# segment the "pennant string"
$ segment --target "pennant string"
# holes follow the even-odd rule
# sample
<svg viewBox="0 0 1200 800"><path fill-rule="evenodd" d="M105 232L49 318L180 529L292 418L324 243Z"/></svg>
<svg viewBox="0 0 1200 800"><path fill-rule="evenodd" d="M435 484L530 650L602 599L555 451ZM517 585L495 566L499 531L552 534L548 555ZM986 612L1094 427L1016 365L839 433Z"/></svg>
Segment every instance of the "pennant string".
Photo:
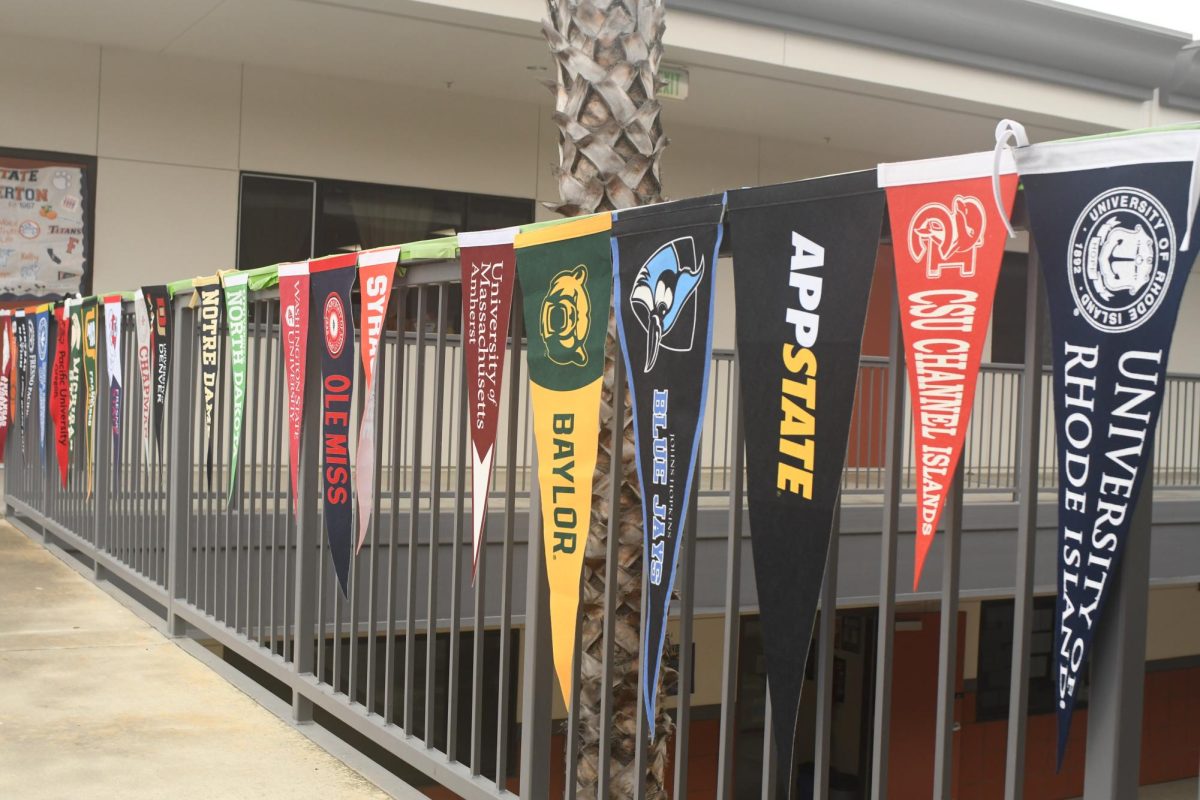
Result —
<svg viewBox="0 0 1200 800"><path fill-rule="evenodd" d="M1002 157L1005 150L1012 151L1010 140L1015 141L1017 146L1026 146L1030 143L1023 124L1009 119L1003 119L997 125L995 135L996 144L993 153L992 185L994 202L1010 238L1016 237L1016 233L1012 226L1002 199L1000 182L1001 166ZM1193 181L1195 181L1195 172L1193 172Z"/></svg>
<svg viewBox="0 0 1200 800"><path fill-rule="evenodd" d="M1187 226L1179 250L1185 252L1190 249L1190 242L1197 212L1197 208L1200 203L1200 143L1198 143L1196 152L1193 159L1190 181L1187 217Z"/></svg>

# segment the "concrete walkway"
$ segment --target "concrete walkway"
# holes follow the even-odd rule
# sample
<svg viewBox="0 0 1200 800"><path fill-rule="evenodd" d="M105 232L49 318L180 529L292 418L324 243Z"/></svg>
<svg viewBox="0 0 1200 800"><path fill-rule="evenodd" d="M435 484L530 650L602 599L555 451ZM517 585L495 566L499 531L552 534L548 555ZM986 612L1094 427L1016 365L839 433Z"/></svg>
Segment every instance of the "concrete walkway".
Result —
<svg viewBox="0 0 1200 800"><path fill-rule="evenodd" d="M288 798L356 799L387 797L379 789L231 685L41 547L0 520L0 798L106 798Z"/></svg>

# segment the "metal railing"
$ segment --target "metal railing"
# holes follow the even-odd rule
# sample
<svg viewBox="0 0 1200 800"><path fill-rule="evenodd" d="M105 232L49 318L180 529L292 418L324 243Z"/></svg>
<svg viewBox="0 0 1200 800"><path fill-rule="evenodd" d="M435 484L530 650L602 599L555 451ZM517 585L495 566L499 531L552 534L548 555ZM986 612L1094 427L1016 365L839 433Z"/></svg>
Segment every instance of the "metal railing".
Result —
<svg viewBox="0 0 1200 800"><path fill-rule="evenodd" d="M547 797L553 784L573 788L575 716L568 717L562 762L552 759L554 680L550 662L547 592L540 536L520 314L513 314L486 545L472 586L465 395L453 304L458 265L440 262L415 265L396 282L376 377L378 396L376 508L363 549L353 561L348 599L338 592L325 540L320 498L318 324L311 330L298 496L292 496L287 463L286 401L276 291L251 293L245 420L240 464L229 497L231 392L226 382L218 386L211 486L207 478L195 313L186 294L175 298L174 359L162 447L144 447L131 305L126 306L123 346L123 436L113 453L105 391L97 398L95 492L86 496L82 435L75 441L66 488L59 485L52 429L40 456L36 418L8 439L6 502L16 521L66 544L104 576L120 580L163 613L173 633L212 639L291 692L294 720L335 719L393 753L425 780L466 798ZM714 770L719 797L734 797L735 750L760 748L759 792L769 798L778 786L768 717L754 740L738 730L735 711L743 615L756 611L742 581L749 566L736 355L718 351L713 358L696 502L716 514L689 514L677 584L679 683L686 686L698 668L691 655L697 595L697 528L723 539L719 614L723 633L719 665L710 653L703 667L720 671L720 714ZM895 611L896 537L901 497L913 487L912 452L895 326L890 357L863 358L843 486L847 503L879 503L883 509L873 778L875 797L886 796L892 624ZM1052 417L1040 368L986 365L981 371L963 465L947 518L960 535L963 498L978 495L1037 505L1036 491L1055 485ZM1200 377L1171 376L1160 426L1154 475L1158 488L1196 488L1200 483ZM828 614L817 631L816 797L828 797L833 624ZM685 796L690 750L691 695L682 691L674 702L673 780L677 796ZM942 616L954 619L957 606L957 544L947 544ZM953 675L953 626L942 632L942 668ZM936 749L941 770L952 742L940 721ZM835 535L826 574L837 576L839 537ZM822 602L829 609L837 596L836 580L827 579ZM1014 521L1028 544L1031 511ZM611 734L611 697L606 697L603 741ZM636 758L643 771L647 760L644 726ZM604 760L600 777L604 797L611 777ZM99 386L108 387L104 358L99 358ZM939 696L945 700L951 677L939 677ZM611 613L615 590L610 583L604 600Z"/></svg>

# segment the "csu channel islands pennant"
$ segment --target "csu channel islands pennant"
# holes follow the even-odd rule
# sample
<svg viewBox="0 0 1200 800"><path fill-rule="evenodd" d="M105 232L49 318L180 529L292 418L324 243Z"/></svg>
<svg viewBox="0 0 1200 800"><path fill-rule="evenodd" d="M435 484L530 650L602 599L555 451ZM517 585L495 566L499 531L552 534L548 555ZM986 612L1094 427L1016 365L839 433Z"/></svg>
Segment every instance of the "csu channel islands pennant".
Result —
<svg viewBox="0 0 1200 800"><path fill-rule="evenodd" d="M358 535L355 553L361 551L374 512L376 459L376 404L375 377L379 360L380 345L388 310L388 306L400 251L398 247L364 251L358 253L358 265L361 300L360 321L360 351L364 380L364 393L355 464L356 476L355 491L358 502Z"/></svg>
<svg viewBox="0 0 1200 800"><path fill-rule="evenodd" d="M1011 157L1006 156L1000 179L1002 209L992 201L993 153L987 152L953 157L879 165L878 184L885 187L894 248L895 273L912 406L917 488L916 546L913 591L917 590L923 567L961 457L1007 235L1006 230L1018 183Z"/></svg>
<svg viewBox="0 0 1200 800"><path fill-rule="evenodd" d="M1057 690L1058 762L1061 768L1080 680L1102 612L1116 578L1139 491L1148 469L1162 400L1170 346L1185 285L1200 248L1200 231L1196 230L1197 199L1200 192L1200 127L1018 146L1013 152L1025 190L1031 227L1042 263L1051 321L1055 423L1059 470L1058 583L1054 682ZM1006 120L997 131L1002 141L1011 135L1025 145L1023 128Z"/></svg>
<svg viewBox="0 0 1200 800"><path fill-rule="evenodd" d="M642 651L647 658L641 686L651 732L655 724L655 696L681 538L686 520L704 414L711 350L715 274L725 206L723 194L615 212L612 239L615 308L617 328L631 394L636 467L641 487L648 591Z"/></svg>
<svg viewBox="0 0 1200 800"><path fill-rule="evenodd" d="M728 193L736 308L736 329L746 447L748 511L773 723L781 775L791 774L801 690L846 455L865 317L884 210L884 193L877 188L875 170Z"/></svg>
<svg viewBox="0 0 1200 800"><path fill-rule="evenodd" d="M322 446L323 508L331 559L342 595L348 596L349 569L353 553L351 463L349 448L350 424L354 369L354 336L352 322L351 292L356 276L357 253L350 253L310 261L310 285L313 308L321 323Z"/></svg>
<svg viewBox="0 0 1200 800"><path fill-rule="evenodd" d="M597 458L605 338L612 286L612 265L610 245L611 214L598 214L520 233L514 241L528 343L527 351L532 418L537 456L543 542L549 587L553 661L565 702L570 706L572 671L580 600L582 567L591 514L593 477Z"/></svg>
<svg viewBox="0 0 1200 800"><path fill-rule="evenodd" d="M473 520L472 582L475 575L486 532L488 498L493 470L499 406L504 371L511 305L516 269L514 244L517 228L508 228L491 231L458 234L463 292L463 333L466 383L472 466L471 500Z"/></svg>
<svg viewBox="0 0 1200 800"><path fill-rule="evenodd" d="M307 261L280 265L278 274L281 309L281 338L287 393L287 405L289 468L293 513L298 512L298 474L301 428L303 419L309 312L309 267Z"/></svg>

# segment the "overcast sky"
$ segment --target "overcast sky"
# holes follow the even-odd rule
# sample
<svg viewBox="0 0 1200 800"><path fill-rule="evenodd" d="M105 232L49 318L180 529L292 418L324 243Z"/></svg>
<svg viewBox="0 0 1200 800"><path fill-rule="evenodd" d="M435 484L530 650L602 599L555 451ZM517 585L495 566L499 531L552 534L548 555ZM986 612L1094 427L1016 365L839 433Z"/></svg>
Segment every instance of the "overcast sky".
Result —
<svg viewBox="0 0 1200 800"><path fill-rule="evenodd" d="M1115 16L1185 32L1191 35L1193 39L1200 38L1200 0L1059 0L1065 3L1090 9Z"/></svg>

